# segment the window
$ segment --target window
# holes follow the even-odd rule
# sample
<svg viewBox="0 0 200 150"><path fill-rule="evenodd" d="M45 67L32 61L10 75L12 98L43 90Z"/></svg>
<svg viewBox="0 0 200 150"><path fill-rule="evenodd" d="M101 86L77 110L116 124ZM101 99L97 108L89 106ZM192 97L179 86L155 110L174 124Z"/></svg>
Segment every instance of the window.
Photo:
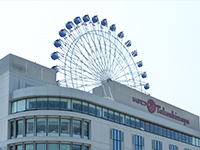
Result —
<svg viewBox="0 0 200 150"><path fill-rule="evenodd" d="M25 123L26 121L25 126L26 124L26 133L25 133L27 137L30 136L34 136L34 119L26 119Z"/></svg>
<svg viewBox="0 0 200 150"><path fill-rule="evenodd" d="M96 106L96 112L97 110L96 114L97 112L97 117L102 117L102 108L98 106Z"/></svg>
<svg viewBox="0 0 200 150"><path fill-rule="evenodd" d="M114 114L115 118L114 116L115 120L115 122L118 122L119 124L120 119L119 118L119 114L120 113L116 112Z"/></svg>
<svg viewBox="0 0 200 150"><path fill-rule="evenodd" d="M22 150L22 145L17 145L16 148L16 150Z"/></svg>
<svg viewBox="0 0 200 150"><path fill-rule="evenodd" d="M72 100L68 99L61 98L60 101L60 109L69 110L71 110L71 101Z"/></svg>
<svg viewBox="0 0 200 150"><path fill-rule="evenodd" d="M135 118L131 117L131 119L130 123L131 127L134 127L135 129Z"/></svg>
<svg viewBox="0 0 200 150"><path fill-rule="evenodd" d="M89 114L95 116L96 116L95 105L91 104L89 104Z"/></svg>
<svg viewBox="0 0 200 150"><path fill-rule="evenodd" d="M17 106L17 112L24 111L25 109L25 100L21 100L16 102L18 103Z"/></svg>
<svg viewBox="0 0 200 150"><path fill-rule="evenodd" d="M126 115L125 118L125 124L129 126L130 126L130 117Z"/></svg>
<svg viewBox="0 0 200 150"><path fill-rule="evenodd" d="M61 119L61 130L60 128L61 132L61 136L65 136L69 137L70 135L70 130L71 132L70 127L71 129L70 120L68 119Z"/></svg>
<svg viewBox="0 0 200 150"><path fill-rule="evenodd" d="M120 123L123 124L125 123L124 119L124 115L122 114L120 114Z"/></svg>
<svg viewBox="0 0 200 150"><path fill-rule="evenodd" d="M10 129L11 127L10 132L10 138L13 139L14 137L14 122L13 120L10 124Z"/></svg>
<svg viewBox="0 0 200 150"><path fill-rule="evenodd" d="M109 120L113 121L114 119L114 112L111 110L109 110Z"/></svg>
<svg viewBox="0 0 200 150"><path fill-rule="evenodd" d="M44 143L37 143L36 146L36 150L46 150L46 144Z"/></svg>
<svg viewBox="0 0 200 150"><path fill-rule="evenodd" d="M153 140L152 143L152 149L155 150L162 150L162 142L155 140Z"/></svg>
<svg viewBox="0 0 200 150"><path fill-rule="evenodd" d="M175 145L170 145L169 148L169 150L178 150L178 147Z"/></svg>
<svg viewBox="0 0 200 150"><path fill-rule="evenodd" d="M23 120L20 120L16 121L16 133L17 137L23 137Z"/></svg>
<svg viewBox="0 0 200 150"><path fill-rule="evenodd" d="M140 120L138 119L136 119L136 128L140 129Z"/></svg>
<svg viewBox="0 0 200 150"><path fill-rule="evenodd" d="M73 100L72 101L72 110L76 111L81 112L81 101Z"/></svg>
<svg viewBox="0 0 200 150"><path fill-rule="evenodd" d="M81 150L81 146L79 145L73 145L72 148L72 150Z"/></svg>
<svg viewBox="0 0 200 150"><path fill-rule="evenodd" d="M88 146L84 146L83 149L84 150L89 150L89 147Z"/></svg>
<svg viewBox="0 0 200 150"><path fill-rule="evenodd" d="M36 98L30 98L32 99L27 99L26 104L26 108L27 110L31 110L36 109Z"/></svg>
<svg viewBox="0 0 200 150"><path fill-rule="evenodd" d="M84 122L84 139L88 139L89 137L89 123L88 122Z"/></svg>
<svg viewBox="0 0 200 150"><path fill-rule="evenodd" d="M89 111L88 104L87 102L82 102L82 112L88 114Z"/></svg>
<svg viewBox="0 0 200 150"><path fill-rule="evenodd" d="M81 138L81 121L77 120L73 120L73 137Z"/></svg>
<svg viewBox="0 0 200 150"><path fill-rule="evenodd" d="M48 104L48 108L51 109L59 109L59 98L49 98Z"/></svg>
<svg viewBox="0 0 200 150"><path fill-rule="evenodd" d="M192 150L187 148L186 148L183 150Z"/></svg>
<svg viewBox="0 0 200 150"><path fill-rule="evenodd" d="M143 150L144 144L144 138L143 137L138 135L134 135L133 138L133 149L136 150Z"/></svg>
<svg viewBox="0 0 200 150"><path fill-rule="evenodd" d="M25 144L25 150L34 150L34 144Z"/></svg>
<svg viewBox="0 0 200 150"><path fill-rule="evenodd" d="M59 127L59 119L57 118L49 118L48 121L48 136L59 136L59 131L58 133Z"/></svg>
<svg viewBox="0 0 200 150"><path fill-rule="evenodd" d="M36 128L37 132L36 130L37 133L37 136L46 136L46 118L37 118L37 124Z"/></svg>
<svg viewBox="0 0 200 150"><path fill-rule="evenodd" d="M48 144L48 150L59 150L59 144Z"/></svg>
<svg viewBox="0 0 200 150"><path fill-rule="evenodd" d="M112 129L111 132L112 146L112 150L122 150L123 135L123 132L119 131L121 130Z"/></svg>
<svg viewBox="0 0 200 150"><path fill-rule="evenodd" d="M60 144L60 150L70 150L70 145L68 144Z"/></svg>
<svg viewBox="0 0 200 150"><path fill-rule="evenodd" d="M47 98L37 98L37 104L36 102L37 106L37 109L47 109Z"/></svg>
<svg viewBox="0 0 200 150"><path fill-rule="evenodd" d="M103 118L108 119L108 110L105 108L103 108Z"/></svg>
<svg viewBox="0 0 200 150"><path fill-rule="evenodd" d="M12 111L10 112L15 113L17 112L17 101L13 102L12 103Z"/></svg>

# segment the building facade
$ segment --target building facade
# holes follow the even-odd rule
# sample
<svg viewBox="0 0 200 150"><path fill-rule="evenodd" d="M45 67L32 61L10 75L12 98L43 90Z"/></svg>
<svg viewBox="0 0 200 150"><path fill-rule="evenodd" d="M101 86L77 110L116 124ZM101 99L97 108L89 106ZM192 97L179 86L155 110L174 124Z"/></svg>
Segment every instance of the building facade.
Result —
<svg viewBox="0 0 200 150"><path fill-rule="evenodd" d="M186 111L169 104L153 97L145 94L113 81L109 81L101 86L93 89L93 94L70 88L66 88L57 86L55 70L50 69L40 65L11 54L0 60L0 106L1 110L0 117L0 142L1 150L195 150L200 149L199 117Z"/></svg>

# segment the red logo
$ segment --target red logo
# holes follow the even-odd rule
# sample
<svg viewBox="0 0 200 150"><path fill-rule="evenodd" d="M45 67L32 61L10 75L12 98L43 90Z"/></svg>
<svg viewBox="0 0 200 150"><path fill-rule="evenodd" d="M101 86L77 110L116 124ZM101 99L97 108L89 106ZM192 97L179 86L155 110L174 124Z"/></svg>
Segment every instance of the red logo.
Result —
<svg viewBox="0 0 200 150"><path fill-rule="evenodd" d="M151 99L149 99L147 103L147 107L150 113L154 113L156 110L156 106L155 102Z"/></svg>

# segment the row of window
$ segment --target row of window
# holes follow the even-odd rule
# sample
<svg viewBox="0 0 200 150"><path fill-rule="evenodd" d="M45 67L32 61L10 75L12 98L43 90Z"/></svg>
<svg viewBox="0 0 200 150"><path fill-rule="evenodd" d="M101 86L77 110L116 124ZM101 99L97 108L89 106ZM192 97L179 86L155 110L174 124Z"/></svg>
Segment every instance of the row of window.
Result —
<svg viewBox="0 0 200 150"><path fill-rule="evenodd" d="M9 147L9 150L89 150L89 146L82 145L78 145L65 143L26 143L28 144L23 144L13 145Z"/></svg>
<svg viewBox="0 0 200 150"><path fill-rule="evenodd" d="M112 150L123 150L124 134L122 131L114 129L113 129L111 130L110 131L110 137L112 141ZM132 138L132 145L133 145L132 149L135 150L144 150L144 137L143 137L139 135L133 135ZM152 150L163 150L162 146L162 142L157 140L152 140ZM169 146L169 150L178 150L178 147L175 145L170 144ZM191 150L189 149L183 149L186 150Z"/></svg>
<svg viewBox="0 0 200 150"><path fill-rule="evenodd" d="M117 111L116 111L103 107L82 101L71 99L62 98L50 97L40 97L36 98L32 98L20 100L12 102L11 107L12 105L11 112L13 113L22 112L20 111L37 110L43 110L47 109L54 110L62 110L73 111L91 115L121 124L135 128L149 132L155 134L169 138L189 144L194 145L200 147L200 139L178 132L173 130L144 121L129 115L126 115Z"/></svg>
<svg viewBox="0 0 200 150"><path fill-rule="evenodd" d="M14 138L36 136L58 136L73 137L80 138L89 139L89 122L85 121L78 120L66 118L56 117L42 117L38 118L34 117L35 118L27 118L16 120L11 120L10 123L10 137L11 139Z"/></svg>

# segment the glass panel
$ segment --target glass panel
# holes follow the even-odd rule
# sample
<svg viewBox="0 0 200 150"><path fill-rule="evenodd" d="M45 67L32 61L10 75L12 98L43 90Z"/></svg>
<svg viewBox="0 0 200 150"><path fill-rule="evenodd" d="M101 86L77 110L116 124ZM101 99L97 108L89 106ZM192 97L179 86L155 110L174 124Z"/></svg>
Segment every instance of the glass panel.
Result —
<svg viewBox="0 0 200 150"><path fill-rule="evenodd" d="M150 126L148 122L146 122L145 125L145 130L149 132L150 130Z"/></svg>
<svg viewBox="0 0 200 150"><path fill-rule="evenodd" d="M84 146L84 149L82 150L89 150L89 147L88 146Z"/></svg>
<svg viewBox="0 0 200 150"><path fill-rule="evenodd" d="M22 150L22 145L17 145L16 148L16 150Z"/></svg>
<svg viewBox="0 0 200 150"><path fill-rule="evenodd" d="M36 146L36 150L46 150L46 144L44 143L37 143Z"/></svg>
<svg viewBox="0 0 200 150"><path fill-rule="evenodd" d="M17 137L22 137L23 135L23 120L19 120L17 121L16 122L16 126L17 132L16 130Z"/></svg>
<svg viewBox="0 0 200 150"><path fill-rule="evenodd" d="M168 130L167 128L167 137L171 138L169 137L171 137L170 132L169 128Z"/></svg>
<svg viewBox="0 0 200 150"><path fill-rule="evenodd" d="M12 113L16 113L17 111L17 102L15 101L16 102L12 102Z"/></svg>
<svg viewBox="0 0 200 150"><path fill-rule="evenodd" d="M11 145L9 150L14 150L14 147L12 146Z"/></svg>
<svg viewBox="0 0 200 150"><path fill-rule="evenodd" d="M26 136L34 136L34 119L26 119Z"/></svg>
<svg viewBox="0 0 200 150"><path fill-rule="evenodd" d="M65 136L69 137L70 135L70 120L68 119L61 119L61 136Z"/></svg>
<svg viewBox="0 0 200 150"><path fill-rule="evenodd" d="M118 122L119 124L119 113L117 112L114 113L115 118L115 122Z"/></svg>
<svg viewBox="0 0 200 150"><path fill-rule="evenodd" d="M96 106L97 116L98 117L102 117L102 108L98 106Z"/></svg>
<svg viewBox="0 0 200 150"><path fill-rule="evenodd" d="M174 131L171 131L171 138L174 139L175 135Z"/></svg>
<svg viewBox="0 0 200 150"><path fill-rule="evenodd" d="M37 136L46 136L46 118L37 118L37 123L36 127L37 125L36 130L37 130L36 133L37 131Z"/></svg>
<svg viewBox="0 0 200 150"><path fill-rule="evenodd" d="M84 102L82 102L82 112L88 114L89 110L88 107L88 103Z"/></svg>
<svg viewBox="0 0 200 150"><path fill-rule="evenodd" d="M164 129L163 127L163 136L165 136L166 138L167 134L166 132L167 132L165 127Z"/></svg>
<svg viewBox="0 0 200 150"><path fill-rule="evenodd" d="M59 144L48 144L48 150L59 150Z"/></svg>
<svg viewBox="0 0 200 150"><path fill-rule="evenodd" d="M13 139L14 137L14 122L13 120L10 124L11 127L10 132L10 138Z"/></svg>
<svg viewBox="0 0 200 150"><path fill-rule="evenodd" d="M61 98L60 101L60 109L69 110L71 110L71 101L72 100L68 99Z"/></svg>
<svg viewBox="0 0 200 150"><path fill-rule="evenodd" d="M29 110L36 109L36 98L30 98L32 99L27 99L26 103L27 103L26 109Z"/></svg>
<svg viewBox="0 0 200 150"><path fill-rule="evenodd" d="M25 100L21 100L17 102L17 112L24 111L25 109Z"/></svg>
<svg viewBox="0 0 200 150"><path fill-rule="evenodd" d="M81 121L75 120L73 120L73 137L81 138Z"/></svg>
<svg viewBox="0 0 200 150"><path fill-rule="evenodd" d="M76 111L81 112L81 101L73 100L72 101L72 110Z"/></svg>
<svg viewBox="0 0 200 150"><path fill-rule="evenodd" d="M122 114L120 114L120 123L123 124L125 123L124 119L124 115Z"/></svg>
<svg viewBox="0 0 200 150"><path fill-rule="evenodd" d="M162 127L159 126L158 129L158 134L161 135L162 135Z"/></svg>
<svg viewBox="0 0 200 150"><path fill-rule="evenodd" d="M58 133L59 125L59 119L57 118L49 118L48 121L48 136L59 136L59 131Z"/></svg>
<svg viewBox="0 0 200 150"><path fill-rule="evenodd" d="M114 119L114 112L111 110L109 110L109 120L113 121Z"/></svg>
<svg viewBox="0 0 200 150"><path fill-rule="evenodd" d="M103 108L103 118L108 119L108 110L105 108Z"/></svg>
<svg viewBox="0 0 200 150"><path fill-rule="evenodd" d="M129 126L130 126L130 116L127 116L126 114L125 119L125 124Z"/></svg>
<svg viewBox="0 0 200 150"><path fill-rule="evenodd" d="M48 104L48 108L51 109L59 109L60 104L59 103L59 98L49 98Z"/></svg>
<svg viewBox="0 0 200 150"><path fill-rule="evenodd" d="M140 129L140 120L138 119L136 119L136 128Z"/></svg>
<svg viewBox="0 0 200 150"><path fill-rule="evenodd" d="M37 98L37 109L47 109L47 98Z"/></svg>
<svg viewBox="0 0 200 150"><path fill-rule="evenodd" d="M143 130L145 129L145 122L141 120L140 123L140 127L141 125L140 129Z"/></svg>
<svg viewBox="0 0 200 150"><path fill-rule="evenodd" d="M133 127L137 126L135 124L135 118L131 117L131 121L130 125Z"/></svg>
<svg viewBox="0 0 200 150"><path fill-rule="evenodd" d="M34 150L34 144L26 144L25 146L25 150Z"/></svg>
<svg viewBox="0 0 200 150"><path fill-rule="evenodd" d="M96 114L95 105L91 104L89 104L89 114L94 115L92 116L96 116Z"/></svg>
<svg viewBox="0 0 200 150"><path fill-rule="evenodd" d="M60 144L60 150L70 150L70 145L68 144Z"/></svg>
<svg viewBox="0 0 200 150"><path fill-rule="evenodd" d="M81 150L81 146L79 145L73 145L72 148L72 150Z"/></svg>
<svg viewBox="0 0 200 150"><path fill-rule="evenodd" d="M89 137L89 123L88 122L84 122L84 139L88 139Z"/></svg>
<svg viewBox="0 0 200 150"><path fill-rule="evenodd" d="M150 124L150 132L153 133L154 133L154 128L156 127L152 124Z"/></svg>

